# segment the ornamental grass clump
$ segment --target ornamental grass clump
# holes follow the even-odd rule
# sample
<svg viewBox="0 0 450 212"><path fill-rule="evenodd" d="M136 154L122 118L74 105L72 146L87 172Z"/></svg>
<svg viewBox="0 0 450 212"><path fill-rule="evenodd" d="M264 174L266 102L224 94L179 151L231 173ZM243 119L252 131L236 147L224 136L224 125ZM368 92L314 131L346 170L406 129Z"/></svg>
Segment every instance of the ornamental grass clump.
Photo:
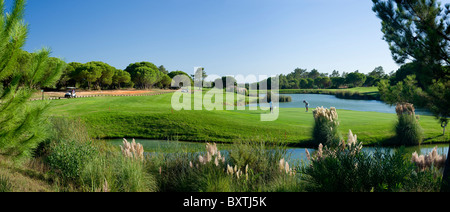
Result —
<svg viewBox="0 0 450 212"><path fill-rule="evenodd" d="M298 169L297 161L292 159L285 145L275 142L262 142L242 141L234 144L228 155L227 165L227 172L232 178L233 191L238 192L287 192L298 191L301 189L300 185L300 175L295 174Z"/></svg>
<svg viewBox="0 0 450 212"><path fill-rule="evenodd" d="M423 131L416 117L415 113L415 109L413 105L408 103L402 104L397 104L396 108L396 112L398 117L398 121L395 127L396 136L395 139L396 145L400 145L411 146L418 145L422 142L423 138Z"/></svg>
<svg viewBox="0 0 450 212"><path fill-rule="evenodd" d="M309 162L307 165L301 167L300 171L305 191L322 192L364 192L409 191L438 191L440 187L440 179L432 171L428 170L417 172L416 167L406 156L404 148L397 149L394 153L377 149L374 152L362 151L362 143L357 141L357 137L350 130L347 143L341 142L338 147L332 148L320 144L318 150L312 155L306 150L307 157ZM439 158L435 151L429 158Z"/></svg>
<svg viewBox="0 0 450 212"><path fill-rule="evenodd" d="M337 113L336 108L332 107L328 109L321 107L317 107L313 112L315 123L313 130L313 141L316 146L322 143L328 146L332 147L338 146L341 140L341 137L338 131L339 122Z"/></svg>
<svg viewBox="0 0 450 212"><path fill-rule="evenodd" d="M90 159L84 167L80 175L81 186L79 190L91 192L153 192L158 190L155 177L147 171L148 160L145 161L143 145L136 143L134 139L131 143L124 138L120 153L116 148L110 149L103 149L96 155Z"/></svg>
<svg viewBox="0 0 450 212"><path fill-rule="evenodd" d="M131 143L129 142L124 138L123 142L123 146L120 146L123 156L134 159L143 161L144 159L144 150L143 146L139 143L136 143L134 138L133 141Z"/></svg>
<svg viewBox="0 0 450 212"><path fill-rule="evenodd" d="M290 176L294 176L295 175L295 171L291 168L290 167L289 163L283 158L282 158L279 163L279 168L281 173L284 173Z"/></svg>
<svg viewBox="0 0 450 212"><path fill-rule="evenodd" d="M227 164L227 174L233 177L234 176L238 179L240 179L244 174L247 181L249 178L249 167L247 164L245 168L245 173L235 165L234 168L231 166Z"/></svg>
<svg viewBox="0 0 450 212"><path fill-rule="evenodd" d="M199 164L204 165L208 164L209 163L214 162L215 166L219 166L219 162L224 163L225 163L225 157L222 157L221 152L218 150L217 145L216 143L213 144L207 143L206 148L206 155L200 155L198 156L198 160ZM193 164L191 160L190 165L190 167L193 167Z"/></svg>
<svg viewBox="0 0 450 212"><path fill-rule="evenodd" d="M332 157L336 158L341 153L353 155L359 154L362 150L363 146L362 142L358 142L356 134L353 134L351 130L349 130L348 139L346 143L343 139L338 146L329 148L328 146L323 147L325 146L323 144L319 144L318 149L313 157L311 155L307 149L305 149L308 161L316 161L316 162L328 157Z"/></svg>
<svg viewBox="0 0 450 212"><path fill-rule="evenodd" d="M351 153L356 154L362 150L363 146L362 142L358 142L356 133L354 135L351 130L349 130L348 139L346 145L343 141L341 144L341 145L343 149L347 148Z"/></svg>
<svg viewBox="0 0 450 212"><path fill-rule="evenodd" d="M426 155L421 155L419 156L417 152L412 153L412 157L411 161L418 167L420 171L423 171L432 167L434 167L438 169L442 169L445 165L446 159L446 155L439 155L437 152L437 147L435 147L432 151Z"/></svg>
<svg viewBox="0 0 450 212"><path fill-rule="evenodd" d="M243 141L235 143L230 150L224 151L219 151L216 144L206 144L206 151L200 152L189 152L178 149L177 152L168 154L162 153L151 155L148 159L152 162L148 163L148 168L154 173L157 180L159 191L164 192L239 192L280 191L300 191L299 185L300 177L296 175L293 170L299 170L295 165L295 161L291 161L289 156L285 147L275 144L268 146L263 142L260 143L256 142ZM280 163L281 158L287 159L284 162ZM283 163L283 167L279 166ZM288 166L286 162L289 161Z"/></svg>
<svg viewBox="0 0 450 212"><path fill-rule="evenodd" d="M148 167L150 169L155 173L158 185L161 192L206 192L231 191L231 181L226 172L226 167L225 158L219 150L216 144L207 143L205 149L206 151L200 153L196 152L192 152L182 148L177 149L176 152L168 153L161 153L153 154L150 158L151 162Z"/></svg>

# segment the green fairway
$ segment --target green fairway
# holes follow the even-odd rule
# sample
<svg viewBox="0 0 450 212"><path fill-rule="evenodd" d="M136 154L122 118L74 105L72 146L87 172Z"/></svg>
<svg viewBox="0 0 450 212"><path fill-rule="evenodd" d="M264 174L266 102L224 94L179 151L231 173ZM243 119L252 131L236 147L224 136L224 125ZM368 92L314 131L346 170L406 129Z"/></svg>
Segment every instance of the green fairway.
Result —
<svg viewBox="0 0 450 212"><path fill-rule="evenodd" d="M62 116L72 118L79 118L86 122L90 135L96 138L145 138L150 139L211 142L229 142L241 140L252 141L278 141L303 145L307 144L310 139L314 120L312 112L306 113L304 109L292 108L281 108L278 120L271 122L260 122L260 114L269 112L260 110L254 111L247 110L243 111L234 110L230 111L173 111L171 105L172 93L156 96L120 97L104 97L81 99L55 100L50 103L50 113L54 116ZM358 135L358 139L366 144L377 144L389 140L394 134L393 127L397 119L395 114L338 110L341 132L346 139L349 129ZM437 121L432 116L420 116L420 123L424 130L424 138L426 143L435 142L446 142L450 140L450 136L442 136L442 129Z"/></svg>

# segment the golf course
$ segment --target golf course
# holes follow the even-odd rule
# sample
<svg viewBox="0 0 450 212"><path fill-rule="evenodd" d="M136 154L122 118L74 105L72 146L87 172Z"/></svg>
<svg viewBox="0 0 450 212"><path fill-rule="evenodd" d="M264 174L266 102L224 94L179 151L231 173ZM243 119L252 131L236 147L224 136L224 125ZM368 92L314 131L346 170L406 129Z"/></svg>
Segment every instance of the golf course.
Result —
<svg viewBox="0 0 450 212"><path fill-rule="evenodd" d="M60 1L0 0L0 192L142 192L167 194L145 195L145 202L156 208L178 211L189 209L244 209L291 210L305 198L289 194L278 198L270 193L309 192L450 192L450 3L436 0L307 1L246 0L188 1L146 0L124 1ZM312 197L319 204L325 199Z"/></svg>
<svg viewBox="0 0 450 212"><path fill-rule="evenodd" d="M49 111L53 116L81 120L86 124L90 136L100 139L121 138L137 138L205 142L217 142L224 143L244 140L257 141L269 141L280 142L295 146L308 146L311 139L314 120L312 112L313 108L307 113L304 108L280 108L279 118L272 122L260 122L260 115L269 111L259 109L255 111L245 110L202 110L198 111L192 110L186 110L176 111L172 109L171 103L172 93L154 96L104 97L73 99L55 100L51 101ZM396 114L390 113L368 112L345 110L337 109L340 125L339 129L341 134L346 136L350 130L358 135L358 139L366 145L376 146L381 145L389 145L389 141L395 134L393 129L397 119ZM424 133L424 143L437 143L450 141L449 135L442 136L442 129L439 122L432 116L421 115L419 121Z"/></svg>

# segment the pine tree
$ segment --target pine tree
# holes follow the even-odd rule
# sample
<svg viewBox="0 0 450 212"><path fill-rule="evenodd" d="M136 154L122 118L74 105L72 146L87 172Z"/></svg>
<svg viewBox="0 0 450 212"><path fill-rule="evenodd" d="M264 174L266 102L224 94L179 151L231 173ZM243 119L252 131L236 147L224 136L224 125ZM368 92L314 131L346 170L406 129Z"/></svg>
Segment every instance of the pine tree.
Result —
<svg viewBox="0 0 450 212"><path fill-rule="evenodd" d="M25 0L15 0L10 14L5 11L5 0L0 0L0 105L0 153L6 154L20 158L31 155L33 149L42 141L46 138L45 118L44 114L49 102L30 102L29 100L33 92L42 87L49 87L55 84L65 66L64 62L58 59L49 59L50 49L43 49L31 54L26 52L21 49L24 45L27 37L27 25L24 21Z"/></svg>
<svg viewBox="0 0 450 212"><path fill-rule="evenodd" d="M384 39L388 42L394 60L400 64L404 64L408 61L412 61L421 67L420 73L416 74L418 80L422 86L416 93L420 93L420 99L413 95L409 95L397 96L397 98L428 109L441 121L443 127L448 123L450 115L450 25L450 3L442 7L441 3L434 0L372 0L374 4L373 10L382 21L382 31L384 34ZM450 163L448 159L444 173L444 180L448 186L442 189L450 191ZM380 87L385 91L394 89ZM388 102L395 105L398 102ZM423 77L419 78L419 76L426 76L430 79Z"/></svg>

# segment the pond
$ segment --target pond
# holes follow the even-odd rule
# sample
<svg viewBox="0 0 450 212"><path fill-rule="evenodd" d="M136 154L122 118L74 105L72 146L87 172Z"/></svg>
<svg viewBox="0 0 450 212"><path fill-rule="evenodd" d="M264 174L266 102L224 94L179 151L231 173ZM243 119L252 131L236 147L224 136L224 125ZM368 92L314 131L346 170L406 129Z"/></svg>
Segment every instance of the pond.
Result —
<svg viewBox="0 0 450 212"><path fill-rule="evenodd" d="M405 150L408 154L412 155L412 153L416 152L420 155L426 155L430 153L436 146L437 148L437 153L441 155L447 155L448 153L449 145L447 144L438 144L430 145L432 144L428 145L420 145L422 146L409 147L405 148ZM289 148L288 151L291 155L291 159L294 160L300 160L306 161L307 159L305 148ZM364 147L363 150L364 151L371 153L375 152L376 150L380 150L383 152L388 152L395 153L393 152L397 149L396 148L390 147L382 147L378 148L374 147ZM316 150L314 149L308 149L308 150L312 155Z"/></svg>
<svg viewBox="0 0 450 212"><path fill-rule="evenodd" d="M305 100L310 103L309 108L312 109L319 107L323 107L327 108L334 107L339 110L340 109L358 111L372 112L391 113L395 113L395 106L391 106L381 101L373 100L364 100L342 99L338 98L333 95L311 94L282 94L284 95L292 97L292 102L284 103L280 103L279 106L281 108L305 108L305 104L302 102ZM431 113L425 110L421 109L416 109L416 114L421 115L432 115ZM269 107L269 104L260 104L264 107ZM251 104L248 106L259 106L256 104Z"/></svg>
<svg viewBox="0 0 450 212"><path fill-rule="evenodd" d="M168 153L175 152L181 150L185 150L189 152L205 152L205 143L182 142L176 141L148 140L150 139L136 139L136 142L142 144L146 152L152 153L157 152L161 152ZM424 145L406 148L406 152L411 154L416 151L419 155L425 155L432 151L436 146L438 154L443 154L447 155L449 147L448 144L435 144L431 145ZM305 148L296 148L288 147L287 149L288 153L291 158L291 161L306 161L307 159ZM230 150L232 144L218 144L218 149L222 151L226 150ZM123 139L113 139L108 142L116 146L122 145ZM387 147L383 147L378 150L395 152L395 148ZM374 147L364 147L363 151L373 152L377 149ZM307 149L312 155L316 150L314 149ZM129 142L133 141L130 138Z"/></svg>

